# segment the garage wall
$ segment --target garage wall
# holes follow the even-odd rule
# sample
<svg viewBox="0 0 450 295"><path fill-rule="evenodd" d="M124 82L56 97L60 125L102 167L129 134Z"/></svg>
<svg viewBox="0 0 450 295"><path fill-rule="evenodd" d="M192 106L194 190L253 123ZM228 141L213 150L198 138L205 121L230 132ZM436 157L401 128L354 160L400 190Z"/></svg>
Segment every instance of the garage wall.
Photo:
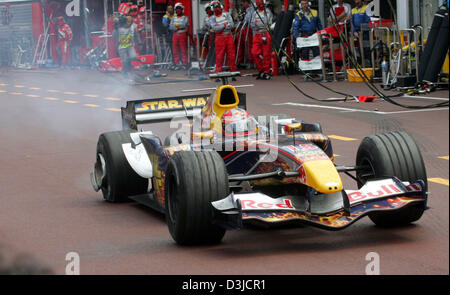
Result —
<svg viewBox="0 0 450 295"><path fill-rule="evenodd" d="M32 30L32 6L31 1L27 3L17 4L11 4L9 9L12 16L11 23L8 25L3 25L0 21L0 37L10 39L21 39L24 37L28 39L33 39ZM1 12L5 9L5 5L0 5L0 15L1 17Z"/></svg>

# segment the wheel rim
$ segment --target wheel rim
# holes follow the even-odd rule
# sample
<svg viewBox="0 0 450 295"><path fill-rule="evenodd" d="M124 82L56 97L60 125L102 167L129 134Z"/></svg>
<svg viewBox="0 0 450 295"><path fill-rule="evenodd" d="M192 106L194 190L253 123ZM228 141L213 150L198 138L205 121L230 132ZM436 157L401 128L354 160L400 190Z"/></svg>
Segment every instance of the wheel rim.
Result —
<svg viewBox="0 0 450 295"><path fill-rule="evenodd" d="M364 167L368 167L357 172L358 177L357 178L362 187L367 181L376 177L375 171L371 162L368 158L363 158L359 164L358 166Z"/></svg>
<svg viewBox="0 0 450 295"><path fill-rule="evenodd" d="M101 153L98 153L97 156L98 160L103 159L102 164L105 166L101 168L105 169L104 170L105 176L104 174L103 180L100 187L101 190L106 199L108 200L111 193L111 187L109 179L108 180L109 176L107 168L107 163Z"/></svg>

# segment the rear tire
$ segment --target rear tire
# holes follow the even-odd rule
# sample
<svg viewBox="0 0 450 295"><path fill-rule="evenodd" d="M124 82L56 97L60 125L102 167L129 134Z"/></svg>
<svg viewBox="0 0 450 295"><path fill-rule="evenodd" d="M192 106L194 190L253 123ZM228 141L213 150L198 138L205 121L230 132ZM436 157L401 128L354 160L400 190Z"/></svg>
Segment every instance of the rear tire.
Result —
<svg viewBox="0 0 450 295"><path fill-rule="evenodd" d="M421 153L414 139L408 134L404 132L391 132L374 135L364 138L360 145L357 153L356 166L367 166L369 169L357 171L356 176L360 180L359 187L369 180L379 178L397 177L402 181L414 182L420 179L424 181L425 185L425 190L427 190L427 177L425 167ZM418 204L397 211L377 212L370 213L369 217L376 225L384 227L392 227L405 225L420 219L425 209L426 204Z"/></svg>
<svg viewBox="0 0 450 295"><path fill-rule="evenodd" d="M128 196L136 195L146 193L148 186L148 179L141 177L132 169L123 153L122 144L131 142L130 131L117 131L100 134L97 146L97 162L98 160L99 154L102 155L105 161L106 173L105 178L101 186L101 189L104 199L109 202L115 203L129 201Z"/></svg>
<svg viewBox="0 0 450 295"><path fill-rule="evenodd" d="M166 173L165 189L166 195L165 201L166 213L166 219L170 233L174 240L181 245L208 244L215 244L221 241L225 233L225 229L213 224L213 209L211 202L225 198L229 195L228 177L224 162L217 152L213 151L178 151L170 159Z"/></svg>

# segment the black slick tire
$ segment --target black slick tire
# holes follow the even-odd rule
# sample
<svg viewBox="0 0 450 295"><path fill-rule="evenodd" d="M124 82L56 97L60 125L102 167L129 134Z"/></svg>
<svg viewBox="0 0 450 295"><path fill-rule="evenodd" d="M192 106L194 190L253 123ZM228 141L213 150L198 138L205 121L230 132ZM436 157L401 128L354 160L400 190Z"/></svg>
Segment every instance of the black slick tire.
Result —
<svg viewBox="0 0 450 295"><path fill-rule="evenodd" d="M106 171L105 179L102 184L101 189L104 199L109 202L116 203L129 201L128 196L136 195L146 193L148 186L148 179L141 177L132 169L123 153L122 144L131 142L130 131L116 131L100 134L97 145L97 162L98 160L99 154L102 155L105 161Z"/></svg>
<svg viewBox="0 0 450 295"><path fill-rule="evenodd" d="M359 187L369 180L380 178L396 177L403 181L414 182L422 179L425 183L425 190L427 190L427 177L425 167L421 153L416 143L412 137L404 132L387 132L364 138L359 147L356 159L356 166L365 166L369 169L357 170L356 177L360 180ZM384 227L392 227L405 225L420 219L425 209L426 204L418 204L394 211L378 212L369 213L369 217L376 225Z"/></svg>
<svg viewBox="0 0 450 295"><path fill-rule="evenodd" d="M213 208L210 202L226 198L229 193L228 178L224 162L217 152L213 151L178 151L170 159L166 172L165 187L165 197L166 219L170 233L177 244L182 245L215 244L221 241L225 233L225 229L213 224Z"/></svg>

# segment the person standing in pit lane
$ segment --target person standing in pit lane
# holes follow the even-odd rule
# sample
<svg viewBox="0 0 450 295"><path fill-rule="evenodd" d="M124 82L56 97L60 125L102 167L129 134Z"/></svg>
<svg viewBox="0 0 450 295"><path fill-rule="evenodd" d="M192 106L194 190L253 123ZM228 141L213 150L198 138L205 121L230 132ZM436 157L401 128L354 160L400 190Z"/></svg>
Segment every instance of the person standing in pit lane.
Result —
<svg viewBox="0 0 450 295"><path fill-rule="evenodd" d="M235 57L235 48L234 39L231 33L232 28L234 27L234 23L229 13L223 12L223 8L222 4L218 1L213 1L212 3L214 11L214 14L211 18L211 28L215 33L216 66L215 73L222 72L225 56L226 52L226 59L231 71L234 72L236 71Z"/></svg>
<svg viewBox="0 0 450 295"><path fill-rule="evenodd" d="M208 55L209 49L211 46L211 41L214 36L213 37L213 32L211 29L210 22L211 18L214 13L212 7L210 3L206 3L204 7L205 7L206 16L204 17L201 29L201 31L203 34L203 40L202 42L201 57L200 57L203 61Z"/></svg>
<svg viewBox="0 0 450 295"><path fill-rule="evenodd" d="M172 56L172 63L173 61L173 47L172 43L173 37L173 33L169 28L172 19L175 15L173 5L168 4L170 5L167 5L166 12L162 19L162 23L166 31L165 35L168 48L170 49ZM175 68L174 64L173 66L172 64L171 69L175 69Z"/></svg>
<svg viewBox="0 0 450 295"><path fill-rule="evenodd" d="M362 51L359 45L358 50L359 55L358 62L362 62L362 52L364 53L364 57L366 66L371 64L370 56L369 35L368 27L364 31L364 26L369 24L371 18L367 13L367 7L362 0L355 0L356 5L352 10L351 20L352 26L352 31L355 38L362 39Z"/></svg>
<svg viewBox="0 0 450 295"><path fill-rule="evenodd" d="M116 41L116 47L118 48L118 52L121 59L123 76L131 82L132 82L129 75L132 66L131 61L137 57L135 49L134 50L135 44L141 44L140 39L135 27L131 16L119 16L119 27L113 32L113 36Z"/></svg>
<svg viewBox="0 0 450 295"><path fill-rule="evenodd" d="M175 9L175 15L172 19L170 23L169 28L173 33L172 46L173 55L175 66L175 70L182 69L187 69L188 61L188 31L189 21L188 17L184 13L184 6L180 3L176 3L174 7ZM181 66L180 63L180 54L181 56Z"/></svg>
<svg viewBox="0 0 450 295"><path fill-rule="evenodd" d="M350 4L346 3L345 4L343 0L338 0L334 1L336 2L330 10L330 15L328 19L329 23L332 24L335 22L335 17L339 25L345 24L349 24L350 22L351 17L352 9Z"/></svg>
<svg viewBox="0 0 450 295"><path fill-rule="evenodd" d="M271 79L271 62L272 42L270 34L268 31L272 23L272 14L270 10L266 8L265 9L264 0L256 0L257 9L255 10L251 19L251 26L253 33L252 55L257 69L259 73L256 79L262 79L267 80Z"/></svg>
<svg viewBox="0 0 450 295"><path fill-rule="evenodd" d="M299 5L300 10L296 14L294 20L294 36L295 40L299 37L308 37L314 34L318 31L323 29L317 10L311 9L310 6L310 2L306 0L301 0ZM319 56L319 49L316 45L315 47L307 47L301 48L300 55L302 60L309 60L309 54L311 49L314 57Z"/></svg>
<svg viewBox="0 0 450 295"><path fill-rule="evenodd" d="M66 24L63 16L61 16L57 18L57 32L58 36L57 41L59 52L60 52L61 62L60 68L67 68L70 61L71 49L70 44L72 40L72 31L69 25Z"/></svg>

